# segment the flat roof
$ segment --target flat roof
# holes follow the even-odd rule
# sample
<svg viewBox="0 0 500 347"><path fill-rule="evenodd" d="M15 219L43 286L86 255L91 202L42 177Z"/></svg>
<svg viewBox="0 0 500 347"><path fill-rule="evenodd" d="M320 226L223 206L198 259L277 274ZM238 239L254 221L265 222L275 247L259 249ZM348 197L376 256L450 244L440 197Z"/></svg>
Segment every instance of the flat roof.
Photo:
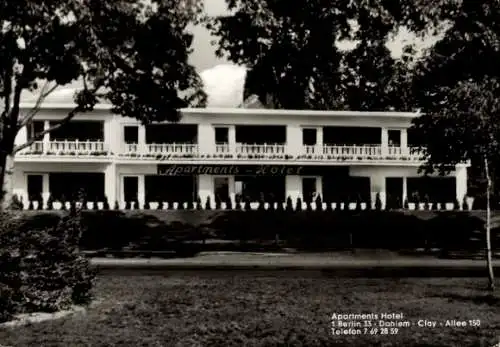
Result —
<svg viewBox="0 0 500 347"><path fill-rule="evenodd" d="M278 115L303 116L315 116L333 117L338 116L381 117L389 117L412 118L416 117L421 114L417 112L379 111L352 111L344 110L340 111L330 110L326 111L320 110L299 110L277 109L241 108L185 108L180 110L183 113L200 114L215 115ZM41 105L39 109L56 110L69 110L74 108L75 104L59 103L52 103ZM112 104L98 104L93 108L97 111L111 110ZM20 106L21 109L31 109L35 107L36 103L22 103Z"/></svg>

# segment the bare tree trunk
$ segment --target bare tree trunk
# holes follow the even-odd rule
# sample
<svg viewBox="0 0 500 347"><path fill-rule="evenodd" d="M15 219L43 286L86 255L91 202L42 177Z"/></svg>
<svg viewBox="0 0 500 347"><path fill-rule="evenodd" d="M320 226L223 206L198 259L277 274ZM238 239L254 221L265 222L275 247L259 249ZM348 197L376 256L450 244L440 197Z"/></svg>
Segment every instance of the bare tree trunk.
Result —
<svg viewBox="0 0 500 347"><path fill-rule="evenodd" d="M487 214L486 221L486 233L487 261L488 275L489 285L488 289L493 292L495 289L494 275L492 261L491 233L491 220L490 197L492 184L490 175L489 171L489 167L488 160L485 158L484 162L485 166L485 171L487 182L487 188L486 193L487 203L486 210Z"/></svg>
<svg viewBox="0 0 500 347"><path fill-rule="evenodd" d="M8 209L12 201L13 193L14 156L3 152L5 153L0 154L0 181L2 189L2 193L0 199L0 210L4 210Z"/></svg>

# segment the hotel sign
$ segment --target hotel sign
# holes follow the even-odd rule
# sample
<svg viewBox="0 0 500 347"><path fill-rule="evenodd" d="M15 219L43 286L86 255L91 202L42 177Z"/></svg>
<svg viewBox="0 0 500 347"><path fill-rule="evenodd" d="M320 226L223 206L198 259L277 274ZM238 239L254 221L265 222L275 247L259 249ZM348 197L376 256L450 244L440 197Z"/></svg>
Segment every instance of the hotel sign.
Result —
<svg viewBox="0 0 500 347"><path fill-rule="evenodd" d="M286 165L180 165L158 164L158 175L169 176L200 175L232 175L255 176L275 176L298 175L303 174L304 167L300 166Z"/></svg>

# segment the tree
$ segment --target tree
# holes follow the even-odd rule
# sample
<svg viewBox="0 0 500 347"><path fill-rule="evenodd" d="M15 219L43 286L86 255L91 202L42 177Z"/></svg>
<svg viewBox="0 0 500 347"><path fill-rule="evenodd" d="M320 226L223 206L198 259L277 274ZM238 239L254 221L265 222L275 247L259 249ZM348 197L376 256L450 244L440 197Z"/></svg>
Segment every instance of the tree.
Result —
<svg viewBox="0 0 500 347"><path fill-rule="evenodd" d="M408 15L403 15L406 7L412 8L407 1L332 1L276 0L257 1L249 0L226 0L232 15L213 19L208 26L214 35L219 36L217 53L235 63L245 65L249 69L245 89L245 97L256 94L261 102L277 108L300 109L345 109L366 110L409 109L414 105L401 94L411 90L407 72L410 67L412 50L407 46L404 59L394 59L385 45L392 35L397 32ZM356 41L357 45L353 50L346 52L338 48L338 42L345 40Z"/></svg>
<svg viewBox="0 0 500 347"><path fill-rule="evenodd" d="M123 116L134 117L145 123L168 120L175 121L180 117L178 109L190 105L202 105L205 101L201 81L194 68L187 63L193 36L187 31L188 24L199 20L203 7L202 0L152 0L148 1L126 0L107 1L89 0L57 0L46 2L31 0L20 0L0 3L0 101L1 105L0 124L0 181L2 185L2 208L8 204L11 191L11 177L15 154L40 139L47 133L59 128L81 113L91 111L101 97L112 102L112 111ZM19 146L15 146L15 139L20 129L30 124L48 95L57 88L79 80L83 87L74 95L75 106L63 119ZM24 91L38 92L40 96L34 108L25 114L20 113L22 95Z"/></svg>

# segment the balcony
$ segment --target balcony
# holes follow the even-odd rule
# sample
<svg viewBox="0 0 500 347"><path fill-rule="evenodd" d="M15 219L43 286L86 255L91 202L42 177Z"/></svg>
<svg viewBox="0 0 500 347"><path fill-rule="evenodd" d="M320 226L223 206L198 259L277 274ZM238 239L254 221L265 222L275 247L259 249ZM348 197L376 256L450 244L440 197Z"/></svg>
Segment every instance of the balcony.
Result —
<svg viewBox="0 0 500 347"><path fill-rule="evenodd" d="M39 141L35 142L29 147L17 154L20 156L68 156L77 157L100 156L107 156L111 155L108 145L102 141L80 141L77 140L73 141L53 141L47 142Z"/></svg>
<svg viewBox="0 0 500 347"><path fill-rule="evenodd" d="M422 153L414 148L389 147L384 152L380 145L341 145L303 146L299 152L292 153L289 147L284 144L248 144L238 143L233 146L227 144L216 144L213 152L207 154L206 150L200 151L199 145L188 143L154 144L122 144L115 153L111 153L107 143L100 141L76 141L66 141L36 142L31 146L19 153L19 157L29 157L66 156L70 158L84 158L96 156L134 160L156 160L161 161L176 160L208 160L241 161L264 160L313 162L368 162L372 161L391 162L417 162L422 160Z"/></svg>

